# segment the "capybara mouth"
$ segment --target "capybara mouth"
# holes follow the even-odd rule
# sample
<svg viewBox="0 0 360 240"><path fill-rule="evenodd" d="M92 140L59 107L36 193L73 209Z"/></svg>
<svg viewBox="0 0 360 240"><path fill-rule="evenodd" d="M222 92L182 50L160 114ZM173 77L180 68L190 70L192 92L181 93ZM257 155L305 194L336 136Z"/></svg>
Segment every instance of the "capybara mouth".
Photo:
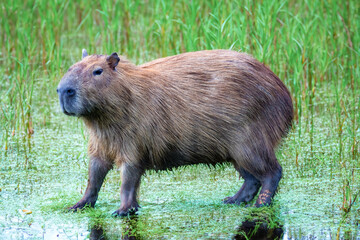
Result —
<svg viewBox="0 0 360 240"><path fill-rule="evenodd" d="M67 112L64 108L63 112L65 112L63 113L69 116L76 116L76 114L74 113Z"/></svg>

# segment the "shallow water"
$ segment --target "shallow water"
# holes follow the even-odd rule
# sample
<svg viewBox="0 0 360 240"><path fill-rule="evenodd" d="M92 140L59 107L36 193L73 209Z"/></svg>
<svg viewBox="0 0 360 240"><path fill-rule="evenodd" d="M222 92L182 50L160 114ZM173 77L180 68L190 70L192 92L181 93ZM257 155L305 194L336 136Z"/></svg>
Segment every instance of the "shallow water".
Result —
<svg viewBox="0 0 360 240"><path fill-rule="evenodd" d="M45 227L38 224L34 223L25 227L5 227L1 229L1 239L94 239L147 239L151 238L156 239L192 239L196 238L207 239L277 239L336 239L338 233L323 229L316 233L308 233L301 230L303 229L286 228L281 226L270 228L264 223L260 224L256 227L256 222L246 221L235 227L235 231L229 232L223 232L220 234L215 234L211 232L204 232L200 237L195 229L187 229L184 227L183 232L178 232L171 234L171 227L168 227L168 232L164 231L153 236L148 234L145 227L139 222L145 220L140 217L134 217L130 219L118 219L114 225L107 222L105 227L101 225L92 225L93 218L87 219L88 224L58 224L54 225L50 224ZM339 234L340 239L359 239L359 235L358 231L350 231Z"/></svg>
<svg viewBox="0 0 360 240"><path fill-rule="evenodd" d="M327 174L318 175L302 174L287 159L293 159L292 152L288 144L279 149L278 155L284 169L284 175L272 207L257 209L221 204L222 199L235 193L239 188L242 182L234 169L229 164L209 168L203 165L183 167L170 171L155 172L150 171L143 177L140 192L140 203L142 207L137 217L123 219L111 217L111 213L119 207L120 173L116 168L110 172L101 191L95 208L73 213L65 210L80 199L86 187L87 175L86 134L80 121L59 114L46 126L37 126L31 140L33 148L29 155L28 166L24 168L25 156L20 146L14 141L8 151L1 150L0 175L0 239L177 239L246 239L245 235L254 239L333 239L338 237L342 239L360 239L360 207L358 201L354 204L349 214L342 220L344 215L340 208L342 204L342 193L337 186L341 180L339 176L340 172L333 172L331 177ZM263 223L254 234L250 224L255 218ZM320 170L325 173L330 170L323 165ZM360 179L354 179L355 184L360 184ZM28 215L23 210L32 211Z"/></svg>

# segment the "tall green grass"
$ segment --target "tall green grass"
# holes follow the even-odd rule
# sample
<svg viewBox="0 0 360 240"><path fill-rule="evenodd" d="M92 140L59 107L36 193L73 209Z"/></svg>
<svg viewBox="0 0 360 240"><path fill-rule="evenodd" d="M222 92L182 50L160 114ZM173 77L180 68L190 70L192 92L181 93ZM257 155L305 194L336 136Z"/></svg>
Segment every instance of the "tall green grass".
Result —
<svg viewBox="0 0 360 240"><path fill-rule="evenodd" d="M86 48L90 54L109 54L115 51L124 55L136 63L142 63L149 60L190 51L220 48L248 52L267 65L280 77L291 91L295 110L294 128L287 141L285 147L289 152L283 164L294 169L298 177L310 177L327 176L332 179L341 179L341 186L336 186L343 192L342 207L344 213L349 212L359 194L358 182L360 165L359 161L360 83L359 57L360 49L360 1L297 1L289 0L249 1L207 1L165 0L79 1L41 0L23 1L13 0L0 2L0 82L0 136L2 157L9 151L15 151L25 155L24 162L19 167L26 168L37 162L30 157L32 153L32 136L38 130L50 125L56 108L56 85L69 66L80 59L81 49Z"/></svg>

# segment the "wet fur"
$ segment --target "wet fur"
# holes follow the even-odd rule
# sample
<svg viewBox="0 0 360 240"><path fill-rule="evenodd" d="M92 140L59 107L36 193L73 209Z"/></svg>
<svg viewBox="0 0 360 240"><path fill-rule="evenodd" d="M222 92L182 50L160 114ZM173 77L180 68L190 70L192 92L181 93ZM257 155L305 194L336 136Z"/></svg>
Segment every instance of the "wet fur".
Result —
<svg viewBox="0 0 360 240"><path fill-rule="evenodd" d="M252 199L262 184L263 189L257 202L258 207L262 205L261 197L265 197L265 203L269 203L274 194L281 175L281 168L275 156L274 149L290 128L293 117L293 109L290 95L286 87L275 74L264 65L247 54L224 50L214 50L187 53L160 59L138 66L133 64L122 58L114 71L106 65L106 56L94 55L86 57L80 62L71 67L62 81L75 86L78 92L76 110L85 123L90 132L89 153L91 159L99 159L103 162L120 166L140 177L148 169L160 170L184 165L202 163L213 164L230 161L250 185L245 191L240 191L231 198L227 198L227 203L235 203L246 202ZM129 209L138 207L135 193L131 193L125 201L119 214L129 213ZM91 73L95 66L101 66L105 72L96 80ZM129 179L136 191L140 183L138 179ZM79 81L72 82L75 75ZM270 189L264 189L268 184Z"/></svg>

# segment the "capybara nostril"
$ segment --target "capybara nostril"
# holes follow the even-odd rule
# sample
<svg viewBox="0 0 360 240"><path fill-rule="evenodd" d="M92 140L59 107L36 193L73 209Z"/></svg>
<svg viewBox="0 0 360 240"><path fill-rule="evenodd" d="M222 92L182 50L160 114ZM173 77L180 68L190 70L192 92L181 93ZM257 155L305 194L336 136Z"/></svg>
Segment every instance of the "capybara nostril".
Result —
<svg viewBox="0 0 360 240"><path fill-rule="evenodd" d="M71 97L75 95L76 91L75 90L71 88L67 88L65 91L65 93L67 97Z"/></svg>

